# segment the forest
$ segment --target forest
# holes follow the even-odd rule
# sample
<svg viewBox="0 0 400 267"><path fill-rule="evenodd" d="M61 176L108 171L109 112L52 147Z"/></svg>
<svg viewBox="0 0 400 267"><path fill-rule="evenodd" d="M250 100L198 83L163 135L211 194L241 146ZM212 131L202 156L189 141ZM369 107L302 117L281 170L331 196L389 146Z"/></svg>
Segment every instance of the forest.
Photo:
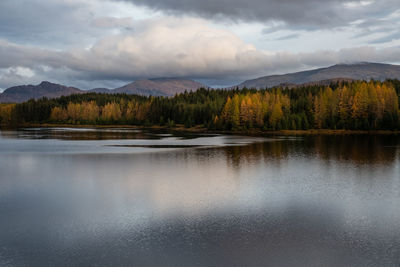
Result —
<svg viewBox="0 0 400 267"><path fill-rule="evenodd" d="M56 124L87 125L134 125L150 127L156 125L168 127L180 126L188 128L198 126L212 130L244 131L253 129L266 130L344 129L349 130L400 130L400 120L399 102L400 94L400 80L389 80L384 82L376 81L337 82L328 86L315 85L292 88L277 87L260 90L246 88L229 90L200 89L194 92L187 92L170 97L161 97L118 94L101 94L91 93L66 96L55 99L48 99L44 98L17 104L0 104L0 121L1 125L18 126L49 123Z"/></svg>

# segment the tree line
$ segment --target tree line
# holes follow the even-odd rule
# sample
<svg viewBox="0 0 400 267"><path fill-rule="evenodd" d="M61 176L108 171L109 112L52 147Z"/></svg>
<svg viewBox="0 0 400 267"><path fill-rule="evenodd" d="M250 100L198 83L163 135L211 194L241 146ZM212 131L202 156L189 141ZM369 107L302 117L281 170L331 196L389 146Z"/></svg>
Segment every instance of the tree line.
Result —
<svg viewBox="0 0 400 267"><path fill-rule="evenodd" d="M45 99L31 100L18 104L0 104L0 122L4 125L23 125L35 123L87 124L104 125L129 125L150 126L155 125L168 126L181 125L186 127L201 126L209 129L222 130L247 130L251 129L274 130L339 129L364 130L395 130L400 129L400 114L399 109L400 87L400 80L389 80L384 82L375 81L339 82L327 86L315 85L292 88L273 88L261 90L243 88L243 89L226 90L200 89L194 92L187 92L170 97L148 97L135 95L117 94L100 94L92 93L66 96L55 99Z"/></svg>

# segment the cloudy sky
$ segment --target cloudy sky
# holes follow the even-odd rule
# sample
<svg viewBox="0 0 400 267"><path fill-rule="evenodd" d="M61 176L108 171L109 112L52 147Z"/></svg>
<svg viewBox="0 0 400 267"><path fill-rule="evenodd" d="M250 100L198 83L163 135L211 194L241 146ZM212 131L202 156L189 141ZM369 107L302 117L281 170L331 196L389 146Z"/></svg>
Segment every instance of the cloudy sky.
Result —
<svg viewBox="0 0 400 267"><path fill-rule="evenodd" d="M15 85L26 84L36 84L46 80L87 89L98 87L113 88L140 78L173 77L191 78L213 86L233 85L243 80L260 76L303 70L336 64L366 61L388 63L400 63L400 0L365 0L359 1L337 0L125 0L0 0L0 91Z"/></svg>

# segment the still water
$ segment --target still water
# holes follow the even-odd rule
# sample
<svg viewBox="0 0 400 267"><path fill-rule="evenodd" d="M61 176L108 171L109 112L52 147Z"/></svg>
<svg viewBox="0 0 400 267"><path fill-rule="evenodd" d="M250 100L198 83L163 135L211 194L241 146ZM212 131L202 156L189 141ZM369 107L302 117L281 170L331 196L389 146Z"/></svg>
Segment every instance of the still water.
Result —
<svg viewBox="0 0 400 267"><path fill-rule="evenodd" d="M124 129L97 129L39 128L0 132L0 266L400 266L400 136L361 136L249 137L214 135L185 135Z"/></svg>

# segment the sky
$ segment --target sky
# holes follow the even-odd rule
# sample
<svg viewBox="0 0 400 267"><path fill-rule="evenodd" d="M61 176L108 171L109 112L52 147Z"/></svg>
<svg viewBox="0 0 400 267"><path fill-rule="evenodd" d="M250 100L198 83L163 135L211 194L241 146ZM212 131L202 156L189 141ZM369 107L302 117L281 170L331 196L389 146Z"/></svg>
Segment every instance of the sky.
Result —
<svg viewBox="0 0 400 267"><path fill-rule="evenodd" d="M145 78L176 77L193 79L214 87L232 86L244 80L272 74L280 74L334 65L361 62L374 62L398 64L400 60L400 0L365 0L359 1L337 0L125 0L0 0L0 91L13 86L24 84L38 84L44 80L85 89L103 87L114 88L136 80Z"/></svg>

